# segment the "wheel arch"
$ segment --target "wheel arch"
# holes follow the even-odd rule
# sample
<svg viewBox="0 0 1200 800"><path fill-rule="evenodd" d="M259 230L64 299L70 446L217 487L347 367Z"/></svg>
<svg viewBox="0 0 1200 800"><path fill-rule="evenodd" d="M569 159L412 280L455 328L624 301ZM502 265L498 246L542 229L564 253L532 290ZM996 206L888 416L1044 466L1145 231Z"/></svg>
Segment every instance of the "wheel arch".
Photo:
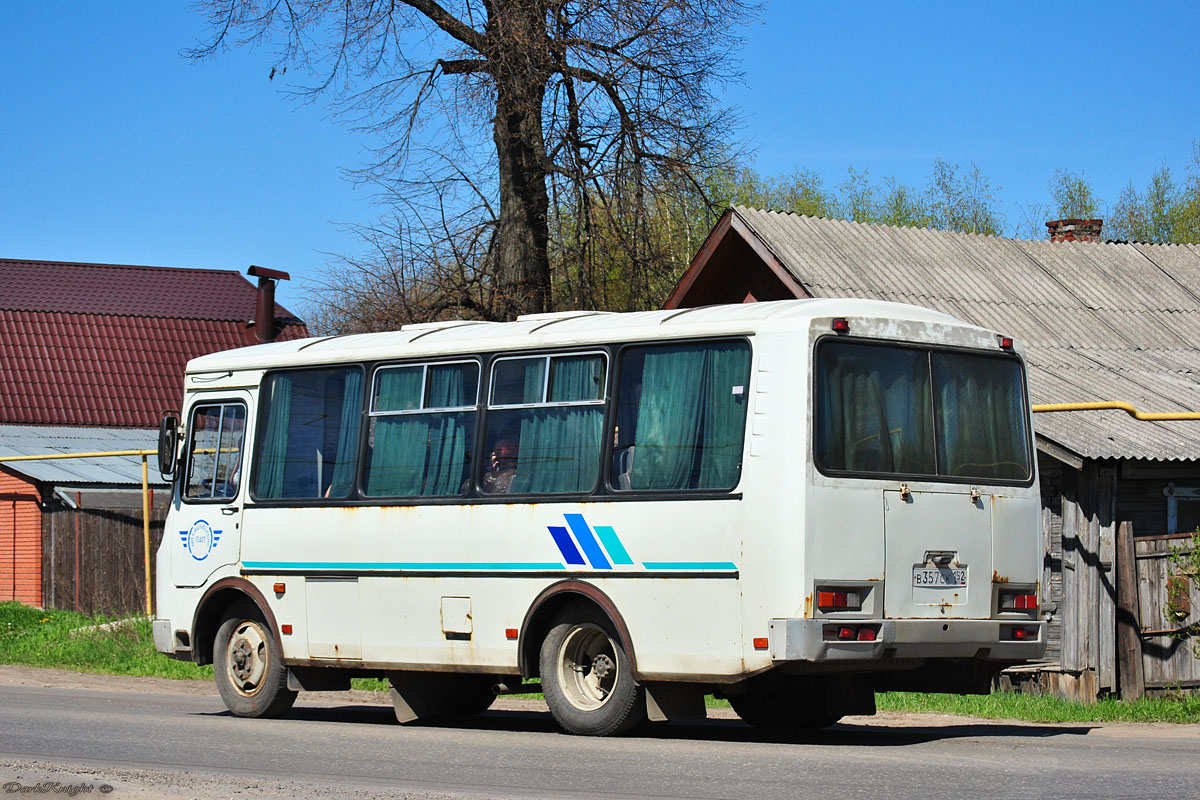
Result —
<svg viewBox="0 0 1200 800"><path fill-rule="evenodd" d="M526 613L521 625L518 644L519 668L522 676L528 678L536 676L539 671L539 650L552 621L561 609L574 602L587 602L600 610L612 624L629 660L632 675L637 676L636 655L627 624L614 603L605 592L594 585L578 579L566 579L553 584L545 589L534 599Z"/></svg>
<svg viewBox="0 0 1200 800"><path fill-rule="evenodd" d="M239 601L249 601L257 607L276 641L280 641L278 627L273 612L259 589L244 578L231 577L220 580L207 589L198 604L193 620L193 660L200 665L213 663L213 650L216 633L229 608Z"/></svg>

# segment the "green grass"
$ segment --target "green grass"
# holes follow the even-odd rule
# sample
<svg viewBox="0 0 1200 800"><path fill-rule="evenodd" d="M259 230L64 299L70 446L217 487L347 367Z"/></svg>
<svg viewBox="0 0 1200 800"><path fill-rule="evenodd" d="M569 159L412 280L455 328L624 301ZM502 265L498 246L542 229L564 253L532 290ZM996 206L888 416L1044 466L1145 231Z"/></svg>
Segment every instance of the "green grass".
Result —
<svg viewBox="0 0 1200 800"><path fill-rule="evenodd" d="M87 672L182 679L212 677L212 669L174 660L155 652L150 620L136 617L102 628L115 620L102 616L91 617L67 611L47 611L9 602L0 604L0 664L66 669ZM878 710L917 713L935 713L1051 723L1080 722L1147 722L1200 723L1200 694L1181 693L1125 703L1117 700L1103 700L1094 704L1073 703L1050 697L1008 693L979 696L902 693L878 693ZM381 678L353 679L352 688L371 691L387 691L387 682ZM706 697L706 705L711 708L729 707L728 701ZM541 699L541 694L515 695Z"/></svg>
<svg viewBox="0 0 1200 800"><path fill-rule="evenodd" d="M1076 703L1051 697L1003 692L986 695L961 695L888 692L876 694L878 710L920 713L936 713L1051 723L1082 722L1145 722L1200 723L1200 694L1181 694L1148 698L1128 703L1113 699L1105 699L1093 704Z"/></svg>
<svg viewBox="0 0 1200 800"><path fill-rule="evenodd" d="M91 617L73 612L36 609L10 602L0 604L0 664L55 668L98 673L183 679L192 678L211 678L213 669L171 659L155 651L150 619L130 618L113 625L114 619L102 616Z"/></svg>

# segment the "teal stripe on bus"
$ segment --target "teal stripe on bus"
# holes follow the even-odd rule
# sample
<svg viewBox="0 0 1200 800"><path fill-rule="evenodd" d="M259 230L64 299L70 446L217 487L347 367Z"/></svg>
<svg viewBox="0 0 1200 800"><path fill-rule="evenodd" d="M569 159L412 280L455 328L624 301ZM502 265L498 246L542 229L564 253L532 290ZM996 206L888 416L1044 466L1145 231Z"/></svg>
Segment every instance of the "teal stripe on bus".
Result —
<svg viewBox="0 0 1200 800"><path fill-rule="evenodd" d="M643 566L649 570L682 570L699 571L714 570L733 571L737 570L737 566L731 562L643 562Z"/></svg>
<svg viewBox="0 0 1200 800"><path fill-rule="evenodd" d="M242 568L261 570L281 569L294 570L300 569L323 570L407 570L411 571L432 570L479 570L502 571L565 571L563 563L513 562L279 562L245 561Z"/></svg>

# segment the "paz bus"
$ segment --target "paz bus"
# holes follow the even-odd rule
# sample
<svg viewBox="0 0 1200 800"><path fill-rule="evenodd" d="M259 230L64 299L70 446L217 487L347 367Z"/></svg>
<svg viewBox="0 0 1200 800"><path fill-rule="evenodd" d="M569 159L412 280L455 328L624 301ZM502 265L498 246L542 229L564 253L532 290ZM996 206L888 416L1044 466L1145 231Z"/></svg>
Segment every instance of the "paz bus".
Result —
<svg viewBox="0 0 1200 800"><path fill-rule="evenodd" d="M497 694L539 680L552 716L567 733L598 735L626 732L640 723L703 716L706 692L726 698L747 723L771 727L826 727L845 714L873 714L876 690L986 693L997 670L1041 656L1045 637L1039 614L1041 547L1039 497L1023 351L1011 338L915 306L854 299L812 299L633 313L571 312L523 316L512 322L453 321L408 325L397 331L285 341L197 357L187 365L181 414L165 413L160 431L160 467L175 487L157 560L155 647L176 658L214 664L219 693L234 715L281 716L303 690L348 689L351 676L386 676L399 721L485 711Z"/></svg>

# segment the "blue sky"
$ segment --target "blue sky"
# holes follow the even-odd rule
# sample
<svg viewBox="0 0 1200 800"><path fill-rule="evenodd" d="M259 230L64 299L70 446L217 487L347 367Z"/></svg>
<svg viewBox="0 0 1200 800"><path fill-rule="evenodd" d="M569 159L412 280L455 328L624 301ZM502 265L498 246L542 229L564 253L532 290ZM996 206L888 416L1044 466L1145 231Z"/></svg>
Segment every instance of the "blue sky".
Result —
<svg viewBox="0 0 1200 800"><path fill-rule="evenodd" d="M307 285L321 280L329 253L353 253L358 245L339 223L370 222L377 216L368 192L343 180L341 169L363 164L365 140L329 118L326 107L294 103L268 75L274 59L268 50L230 52L197 64L178 54L206 34L204 19L181 3L46 1L0 5L7 43L0 51L0 257L240 269L253 263L291 272L296 281L281 286L280 300L294 311L304 311ZM848 166L922 188L936 157L965 166L975 162L994 184L1010 233L1024 222L1025 206L1048 201L1047 181L1059 167L1083 172L1109 204L1130 179L1140 188L1163 162L1182 177L1200 130L1200 16L1194 3L1125 4L1097 2L1071 7L1031 3L839 3L772 0L759 22L748 24L742 57L746 83L728 88L725 100L742 108L745 125L730 136L746 138L756 150L758 171L777 176L798 168L814 171L832 188L845 179Z"/></svg>

